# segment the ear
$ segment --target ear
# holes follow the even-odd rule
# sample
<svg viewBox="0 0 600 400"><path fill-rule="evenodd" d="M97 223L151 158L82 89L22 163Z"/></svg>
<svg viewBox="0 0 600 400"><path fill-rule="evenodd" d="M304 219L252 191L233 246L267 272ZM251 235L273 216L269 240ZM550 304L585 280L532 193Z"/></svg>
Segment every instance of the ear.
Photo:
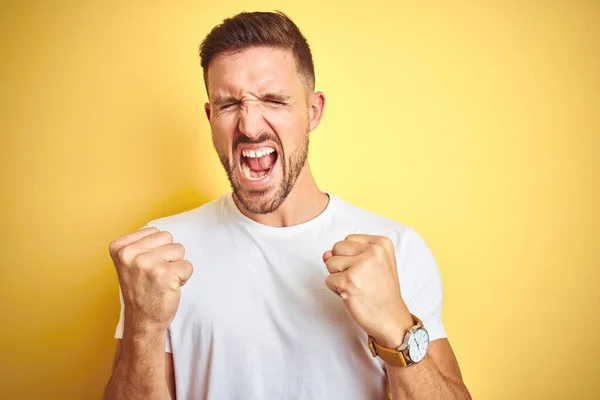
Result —
<svg viewBox="0 0 600 400"><path fill-rule="evenodd" d="M310 132L317 128L322 118L325 106L326 100L325 96L323 92L318 91L312 94L309 100L309 110Z"/></svg>
<svg viewBox="0 0 600 400"><path fill-rule="evenodd" d="M204 105L206 116L209 122L210 122L211 118L211 112L210 105L208 102Z"/></svg>

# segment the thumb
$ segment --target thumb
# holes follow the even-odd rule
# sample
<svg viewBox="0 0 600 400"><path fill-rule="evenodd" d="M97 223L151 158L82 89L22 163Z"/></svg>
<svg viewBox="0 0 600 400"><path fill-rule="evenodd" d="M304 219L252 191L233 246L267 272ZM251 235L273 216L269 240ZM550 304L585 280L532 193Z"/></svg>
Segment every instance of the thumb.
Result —
<svg viewBox="0 0 600 400"><path fill-rule="evenodd" d="M327 262L327 260L333 256L333 254L331 250L327 250L323 255L323 261L326 262Z"/></svg>
<svg viewBox="0 0 600 400"><path fill-rule="evenodd" d="M171 289L176 290L185 285L191 276L193 272L193 267L191 263L187 260L179 260L181 261L170 262L169 265L174 271Z"/></svg>

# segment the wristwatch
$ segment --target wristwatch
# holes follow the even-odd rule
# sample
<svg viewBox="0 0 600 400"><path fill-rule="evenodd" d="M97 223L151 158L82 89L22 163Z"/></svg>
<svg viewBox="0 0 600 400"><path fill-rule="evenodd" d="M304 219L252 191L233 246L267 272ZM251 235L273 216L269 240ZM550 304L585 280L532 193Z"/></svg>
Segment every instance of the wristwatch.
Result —
<svg viewBox="0 0 600 400"><path fill-rule="evenodd" d="M373 357L379 356L384 362L394 365L404 367L412 365L423 360L427 353L429 345L429 335L427 331L424 327L422 321L415 316L411 314L415 325L409 329L405 336L404 340L401 346L394 350L385 347L378 344L372 336L368 335L368 345Z"/></svg>

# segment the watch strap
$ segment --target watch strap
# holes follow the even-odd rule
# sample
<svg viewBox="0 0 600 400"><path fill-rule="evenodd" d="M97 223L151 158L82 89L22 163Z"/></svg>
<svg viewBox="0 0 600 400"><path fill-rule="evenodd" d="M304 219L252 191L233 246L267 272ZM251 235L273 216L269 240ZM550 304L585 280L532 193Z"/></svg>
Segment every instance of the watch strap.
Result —
<svg viewBox="0 0 600 400"><path fill-rule="evenodd" d="M413 363L406 354L408 347L406 347L402 350L392 349L379 345L372 336L368 335L368 345L372 355L375 357L379 356L384 362L401 367L405 367L413 364ZM422 321L412 314L411 315L415 324L407 333L407 334L420 328L423 327Z"/></svg>

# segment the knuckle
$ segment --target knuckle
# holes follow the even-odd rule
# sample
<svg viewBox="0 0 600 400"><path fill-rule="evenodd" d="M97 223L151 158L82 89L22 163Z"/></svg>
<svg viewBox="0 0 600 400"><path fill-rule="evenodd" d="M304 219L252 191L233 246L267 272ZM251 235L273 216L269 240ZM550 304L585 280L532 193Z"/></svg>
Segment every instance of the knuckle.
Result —
<svg viewBox="0 0 600 400"><path fill-rule="evenodd" d="M332 258L329 258L325 263L325 265L327 269L327 270L331 272L332 271L334 267L333 266Z"/></svg>
<svg viewBox="0 0 600 400"><path fill-rule="evenodd" d="M335 290L335 286L333 282L333 275L328 275L325 280L325 283L327 287L333 290L334 288Z"/></svg>
<svg viewBox="0 0 600 400"><path fill-rule="evenodd" d="M345 276L345 280L349 288L350 287L354 287L357 285L358 281L358 275L356 267L355 269L348 270Z"/></svg>
<svg viewBox="0 0 600 400"><path fill-rule="evenodd" d="M109 247L109 251L111 255L113 255L117 253L120 248L120 237L119 239L115 239L110 242Z"/></svg>
<svg viewBox="0 0 600 400"><path fill-rule="evenodd" d="M150 253L144 253L137 255L133 261L133 266L141 270L151 270L155 268L160 262L157 258Z"/></svg>
<svg viewBox="0 0 600 400"><path fill-rule="evenodd" d="M149 267L151 263L147 254L142 254L138 255L133 259L132 264L132 266L139 269L145 269Z"/></svg>
<svg viewBox="0 0 600 400"><path fill-rule="evenodd" d="M384 248L380 245L376 245L378 244L374 245L371 245L370 248L371 253L376 257L379 258L383 257L385 253Z"/></svg>
<svg viewBox="0 0 600 400"><path fill-rule="evenodd" d="M395 251L395 246L393 240L388 237L383 237L383 245L384 249L387 249L390 253L394 253Z"/></svg>
<svg viewBox="0 0 600 400"><path fill-rule="evenodd" d="M170 243L173 243L174 240L172 234L170 232L166 231L161 231L160 234L163 237Z"/></svg>
<svg viewBox="0 0 600 400"><path fill-rule="evenodd" d="M122 263L126 261L130 256L132 254L133 250L131 245L125 245L127 246L122 246L117 252L117 256L119 261Z"/></svg>
<svg viewBox="0 0 600 400"><path fill-rule="evenodd" d="M194 270L193 266L191 262L187 260L184 260L184 268L187 275L190 276L192 275Z"/></svg>
<svg viewBox="0 0 600 400"><path fill-rule="evenodd" d="M342 242L339 242L335 243L332 249L332 254L335 255L339 254L341 250L342 245L343 246Z"/></svg>
<svg viewBox="0 0 600 400"><path fill-rule="evenodd" d="M355 269L359 269L368 268L371 263L368 257L361 257L360 259L356 261L355 265Z"/></svg>
<svg viewBox="0 0 600 400"><path fill-rule="evenodd" d="M185 254L185 247L180 243L173 243L173 244L176 249L177 250L183 254L184 252Z"/></svg>
<svg viewBox="0 0 600 400"><path fill-rule="evenodd" d="M338 243L334 244L332 248L331 247L331 251L335 254L338 250L339 252L340 247L340 243L343 243L341 242L336 242Z"/></svg>
<svg viewBox="0 0 600 400"><path fill-rule="evenodd" d="M386 247L393 246L393 242L392 241L389 237L385 236L379 236L378 238L378 242L381 246Z"/></svg>

